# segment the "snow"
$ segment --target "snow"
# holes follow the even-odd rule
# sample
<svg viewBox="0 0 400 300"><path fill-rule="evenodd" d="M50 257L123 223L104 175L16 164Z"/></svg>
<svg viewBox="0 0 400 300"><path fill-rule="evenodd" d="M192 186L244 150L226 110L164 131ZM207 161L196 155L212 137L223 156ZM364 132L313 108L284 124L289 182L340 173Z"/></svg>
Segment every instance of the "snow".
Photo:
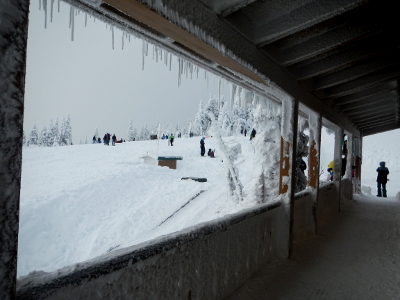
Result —
<svg viewBox="0 0 400 300"><path fill-rule="evenodd" d="M239 203L229 198L224 165L216 138L206 137L205 147L215 149L216 158L200 157L200 137L175 139L174 146L168 146L168 140L154 141L128 142L111 146L100 144L79 145L59 147L23 147L23 155L18 266L18 277L22 276L34 271L52 271L71 264L88 260L111 251L138 244L207 221L256 205L255 201L246 198L246 191L251 190L256 183L252 175L255 165L253 161L254 149L248 138L240 135L236 137L223 138L225 142L240 142L242 151L238 158L236 166L239 170L240 181L243 185L244 201ZM363 186L371 186L374 196L375 188L376 171L379 161L385 160L390 171L390 181L387 186L389 197L395 196L400 190L400 183L398 179L399 165L395 158L398 148L400 130L364 138L363 171ZM158 153L165 156L182 156L183 160L177 161L177 170L145 164L141 157L149 153ZM190 180L181 180L182 177L206 177L208 182L197 182ZM334 150L322 142L321 154L329 157L326 153ZM322 135L325 141L327 134L323 130ZM382 152L382 144L386 151ZM203 190L201 194L193 198Z"/></svg>
<svg viewBox="0 0 400 300"><path fill-rule="evenodd" d="M246 205L233 202L227 197L228 189L220 179L225 177L216 138L206 138L205 144L206 148L216 149L216 158L200 157L199 137L176 139L172 148L166 140L161 140L157 153L157 141L126 142L115 146L105 146L101 144L80 145L64 147L23 147L23 157L19 245L18 276L22 276L36 270L51 271L73 263L87 260L113 250L140 243L162 235L180 230L194 224L211 220L232 212L243 209ZM182 156L183 160L177 160L177 170L156 166L146 165L142 158L147 152L167 156ZM252 164L252 148L248 139L241 136L236 138L232 137L227 140L236 140L242 144L242 153L241 158L246 157L246 161L238 166L242 178L249 178ZM201 190L205 191L165 222L163 222ZM182 177L206 177L208 182L203 183L187 180L181 180Z"/></svg>
<svg viewBox="0 0 400 300"><path fill-rule="evenodd" d="M395 196L400 190L400 162L397 158L400 147L400 130L395 130L369 136L363 138L362 175L361 173L363 189L367 188L371 189L372 195L376 195L376 179L377 175L376 170L379 166L379 162L385 161L390 173L388 177L389 181L387 184L387 192L388 196ZM334 134L328 134L323 126L321 140L321 170L320 181L327 181L327 165L333 160L334 146Z"/></svg>

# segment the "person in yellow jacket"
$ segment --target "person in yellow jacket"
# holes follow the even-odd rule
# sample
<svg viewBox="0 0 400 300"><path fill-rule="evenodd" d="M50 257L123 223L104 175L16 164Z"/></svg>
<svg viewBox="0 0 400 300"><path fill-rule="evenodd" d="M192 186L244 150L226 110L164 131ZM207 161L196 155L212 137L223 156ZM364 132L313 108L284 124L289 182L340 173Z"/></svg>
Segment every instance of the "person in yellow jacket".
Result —
<svg viewBox="0 0 400 300"><path fill-rule="evenodd" d="M328 165L328 167L327 171L329 172L330 176L330 181L333 181L333 175L334 165L334 161L331 161Z"/></svg>

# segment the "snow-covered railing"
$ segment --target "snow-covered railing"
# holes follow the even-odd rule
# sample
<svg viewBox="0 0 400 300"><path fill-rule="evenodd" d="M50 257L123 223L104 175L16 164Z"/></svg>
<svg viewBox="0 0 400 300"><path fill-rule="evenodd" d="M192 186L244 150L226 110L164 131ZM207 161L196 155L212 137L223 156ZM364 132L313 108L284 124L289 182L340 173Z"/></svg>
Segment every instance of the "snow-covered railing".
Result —
<svg viewBox="0 0 400 300"><path fill-rule="evenodd" d="M281 231L284 212L280 202L268 205L262 205L191 227L176 233L167 235L139 245L117 250L87 262L76 264L51 273L37 272L20 279L18 283L18 299L105 299L110 298L125 299L220 299L227 296L240 286L274 255L278 256L285 242Z"/></svg>

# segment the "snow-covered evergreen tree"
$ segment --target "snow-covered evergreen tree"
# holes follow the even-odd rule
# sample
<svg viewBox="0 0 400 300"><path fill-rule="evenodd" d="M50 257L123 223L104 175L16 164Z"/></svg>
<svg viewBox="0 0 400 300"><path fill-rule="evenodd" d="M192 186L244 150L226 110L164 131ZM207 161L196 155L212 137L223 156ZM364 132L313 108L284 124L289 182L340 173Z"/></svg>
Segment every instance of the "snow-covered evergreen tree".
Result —
<svg viewBox="0 0 400 300"><path fill-rule="evenodd" d="M207 127L207 120L206 113L204 109L202 101L200 101L199 106L199 108L195 116L194 121L192 127L192 132L196 135L202 135L206 134L208 128Z"/></svg>
<svg viewBox="0 0 400 300"><path fill-rule="evenodd" d="M150 131L148 130L147 123L142 127L140 134L139 140L149 140L150 138Z"/></svg>
<svg viewBox="0 0 400 300"><path fill-rule="evenodd" d="M49 143L49 139L48 141L49 135L46 126L44 126L44 127L39 135L38 141L38 145L43 147L47 147Z"/></svg>
<svg viewBox="0 0 400 300"><path fill-rule="evenodd" d="M59 145L61 146L68 145L66 146L72 145L72 137L71 120L69 114L68 115L66 119L64 117L63 119L60 132L60 140Z"/></svg>
<svg viewBox="0 0 400 300"><path fill-rule="evenodd" d="M236 92L234 99L232 115L232 121L231 119L233 132L235 134L243 133L246 125L246 114L244 110L243 109L242 100L244 103L245 99L241 99L242 95L243 95L242 90L242 88L238 88L237 87Z"/></svg>
<svg viewBox="0 0 400 300"><path fill-rule="evenodd" d="M38 134L37 130L36 123L35 123L31 131L27 142L27 146L36 145L38 144Z"/></svg>
<svg viewBox="0 0 400 300"><path fill-rule="evenodd" d="M131 119L130 121L127 133L127 140L129 141L133 141L135 137L134 132L133 123Z"/></svg>
<svg viewBox="0 0 400 300"><path fill-rule="evenodd" d="M212 121L212 125L210 130L212 134L215 138L218 144L220 153L224 163L225 174L226 182L228 186L228 195L233 201L238 202L243 200L242 189L243 191L243 186L239 178L239 171L235 164L235 162L241 152L241 144L233 140L226 143L222 139L221 134L221 130L217 121L211 113L210 117Z"/></svg>
<svg viewBox="0 0 400 300"><path fill-rule="evenodd" d="M99 127L96 127L94 136L95 136L96 141L97 141L99 137L98 128Z"/></svg>
<svg viewBox="0 0 400 300"><path fill-rule="evenodd" d="M58 146L60 142L60 137L59 122L58 117L57 117L55 122L51 128L50 126L51 135L49 138L50 143L52 144L51 146L55 145L54 144L55 142L56 146Z"/></svg>
<svg viewBox="0 0 400 300"><path fill-rule="evenodd" d="M224 136L231 136L233 131L233 125L232 121L231 112L229 109L229 102L225 102L221 105L223 105L220 109L218 118L218 122L219 126L221 129L221 135Z"/></svg>
<svg viewBox="0 0 400 300"><path fill-rule="evenodd" d="M72 145L72 134L71 119L69 114L68 114L66 122L66 133L67 145Z"/></svg>
<svg viewBox="0 0 400 300"><path fill-rule="evenodd" d="M53 144L54 138L53 131L54 133L53 128L54 126L53 121L51 118L50 123L47 131L46 140L46 145L42 145L44 146L51 147Z"/></svg>
<svg viewBox="0 0 400 300"><path fill-rule="evenodd" d="M258 103L254 110L254 126L257 131L256 137L251 141L255 151L253 163L253 169L250 182L246 187L245 191L247 195L247 201L254 201L259 204L264 203L277 197L279 193L279 172L280 150L280 126L275 116L280 112L272 109L271 105L265 105Z"/></svg>

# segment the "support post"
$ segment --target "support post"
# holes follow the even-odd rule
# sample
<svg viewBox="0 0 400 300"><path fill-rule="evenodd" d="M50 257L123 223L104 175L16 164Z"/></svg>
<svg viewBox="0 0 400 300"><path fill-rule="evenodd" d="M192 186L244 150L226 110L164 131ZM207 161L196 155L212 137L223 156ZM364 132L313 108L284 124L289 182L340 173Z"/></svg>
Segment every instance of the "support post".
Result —
<svg viewBox="0 0 400 300"><path fill-rule="evenodd" d="M318 234L318 219L317 215L318 209L319 180L320 158L321 133L322 123L322 116L311 115L309 116L310 130L310 143L311 145L309 151L309 168L308 173L309 177L308 184L313 190L312 194L313 200L313 211L315 227L315 233Z"/></svg>
<svg viewBox="0 0 400 300"><path fill-rule="evenodd" d="M294 204L295 194L295 186L296 182L295 178L296 170L296 158L297 146L299 101L295 99L291 99L289 100L283 101L283 120L284 124L282 124L281 151L279 187L279 193L282 195L286 194L286 201L285 205L286 209L286 216L289 220L288 235L288 250L287 254L290 259L293 249Z"/></svg>
<svg viewBox="0 0 400 300"><path fill-rule="evenodd" d="M290 149L291 145L289 141L285 141L283 137L281 137L280 158L280 167L279 188L279 194L283 194L287 193L289 187L288 183L286 179L289 178L290 172Z"/></svg>
<svg viewBox="0 0 400 300"><path fill-rule="evenodd" d="M354 185L354 181L352 175L353 175L353 171L352 167L354 164L354 158L353 145L354 135L346 132L347 136L347 155L346 168L344 178L349 179L350 179L351 189L350 187L351 194L349 195L351 200L353 199Z"/></svg>
<svg viewBox="0 0 400 300"><path fill-rule="evenodd" d="M19 202L21 180L22 147L23 137L23 111L26 65L26 56L28 25L29 0L15 0L11 1L0 1L0 119L0 134L1 138L0 149L0 300L16 299L17 252L18 248Z"/></svg>
<svg viewBox="0 0 400 300"><path fill-rule="evenodd" d="M344 132L342 128L337 128L335 131L335 139L334 160L334 174L333 178L337 193L338 207L339 212L341 209L340 196L341 190L341 182L342 160L342 146L343 136Z"/></svg>

